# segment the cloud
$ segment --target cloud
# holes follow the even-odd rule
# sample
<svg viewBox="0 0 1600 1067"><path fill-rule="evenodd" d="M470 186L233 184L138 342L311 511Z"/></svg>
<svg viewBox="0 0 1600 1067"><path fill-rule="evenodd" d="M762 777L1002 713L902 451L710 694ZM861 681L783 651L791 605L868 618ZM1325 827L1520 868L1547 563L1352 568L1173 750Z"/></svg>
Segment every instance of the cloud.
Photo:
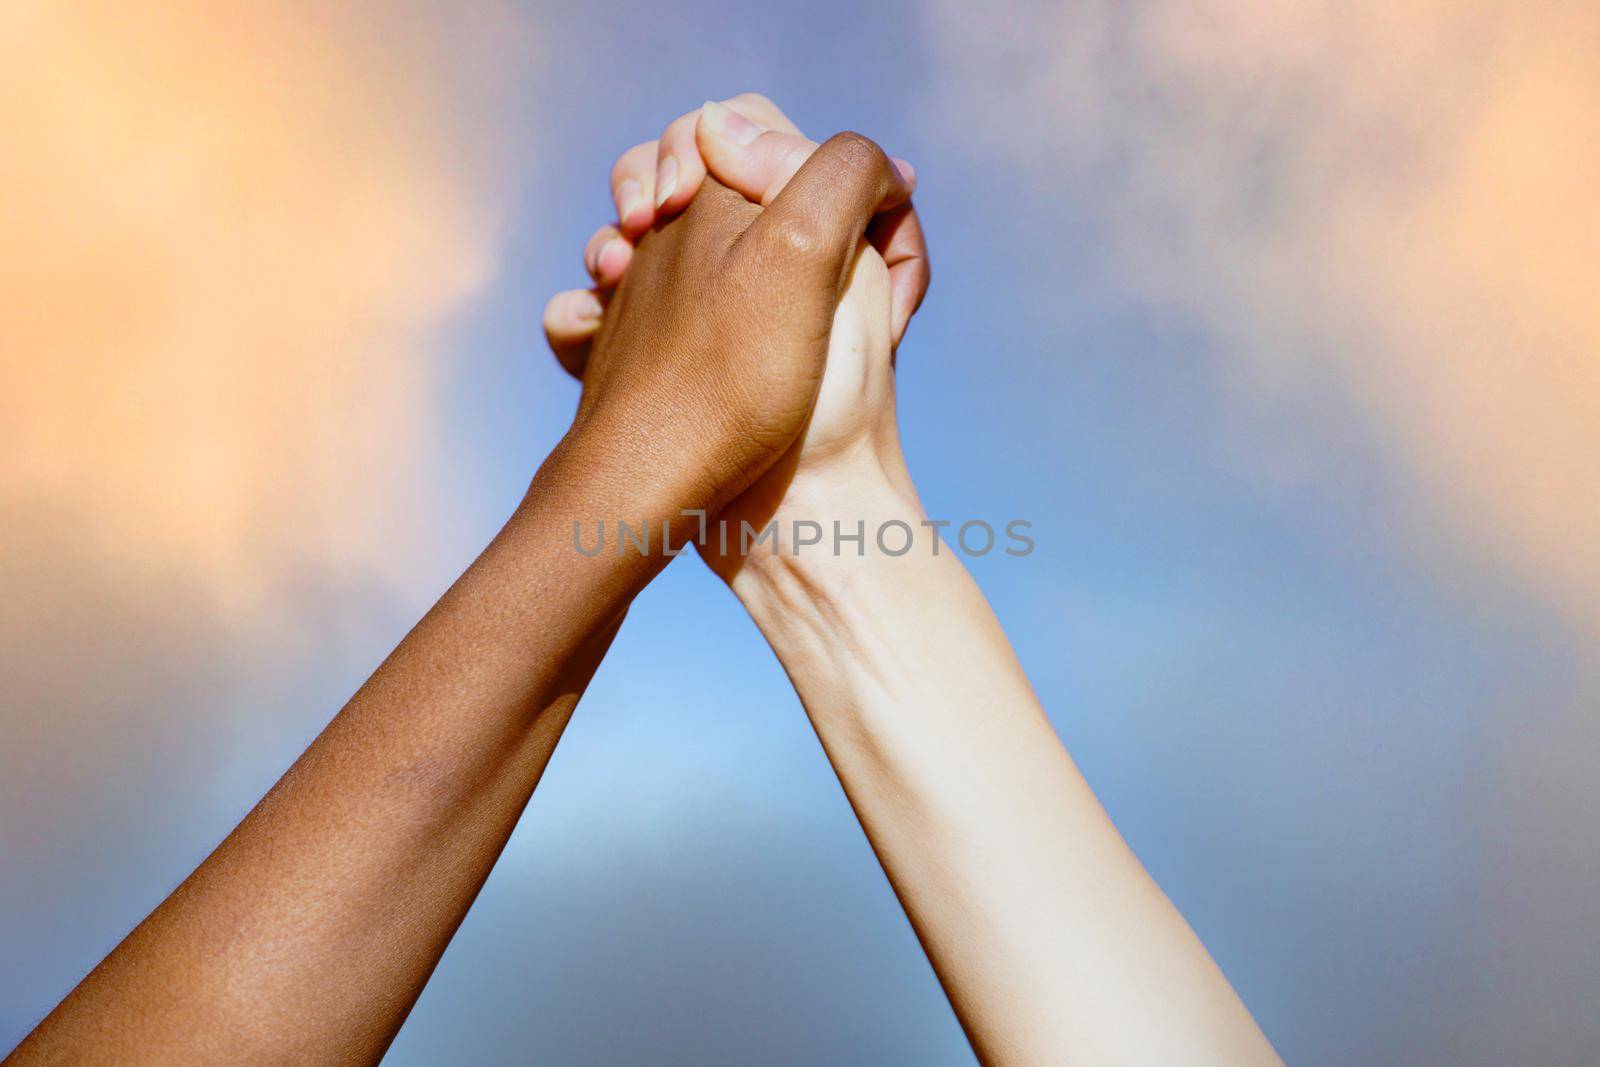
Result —
<svg viewBox="0 0 1600 1067"><path fill-rule="evenodd" d="M1318 742L1318 774L1360 784L1360 803L1319 784L1311 813L1331 803L1330 831L1276 899L1316 941L1316 980L1354 974L1375 999L1369 1021L1354 1038L1419 1049L1422 1060L1580 1059L1595 1044L1593 967L1600 860L1592 776L1580 755L1600 744L1593 649L1600 638L1600 298L1600 7L1582 0L1376 0L1257 3L1240 0L1036 3L1003 19L951 1L937 7L929 37L947 72L929 118L957 129L985 165L1019 166L1052 201L1022 205L1025 216L1059 222L1085 210L1111 256L1111 288L1195 325L1262 458L1254 474L1301 479L1296 488L1339 491L1347 457L1377 455L1398 478L1357 493L1372 522L1354 532L1393 536L1458 588L1492 601L1483 633L1500 662L1398 660L1376 676L1340 656L1359 683L1315 681L1274 709L1294 737L1337 720L1362 754L1353 760ZM1392 943L1327 940L1344 905L1327 887L1347 880L1395 918ZM1480 697L1429 698L1428 679L1478 673ZM1505 580L1533 594L1525 609L1491 610ZM1441 1011L1385 1018L1384 1002L1437 1000ZM1396 945L1411 946L1396 979L1372 965ZM1260 795L1280 795L1231 756L1228 768ZM1386 608L1374 601L1359 624L1381 640ZM1387 783L1367 747L1396 760L1404 775ZM1358 719L1391 699L1396 717L1383 724ZM1351 841L1392 847L1381 860L1352 852ZM1315 1047L1320 1030L1285 1022L1285 1031ZM1427 873L1412 885L1385 881L1415 863ZM1431 860L1459 838L1469 859ZM1308 712L1327 693L1352 705ZM1271 676L1270 654L1251 668Z"/></svg>
<svg viewBox="0 0 1600 1067"><path fill-rule="evenodd" d="M1592 191L1600 185L1600 7L1572 0L1543 4L1425 0L1259 4L1238 0L1096 2L1034 5L1003 20L948 2L933 15L932 40L948 73L936 102L939 123L956 122L979 149L1026 168L1041 185L1091 203L1115 257L1118 287L1199 322L1228 360L1221 368L1244 403L1292 410L1297 432L1339 436L1315 395L1331 378L1410 477L1418 506L1400 504L1417 548L1464 546L1463 561L1497 560L1560 605L1587 630L1600 635L1600 302L1595 299L1600 232Z"/></svg>
<svg viewBox="0 0 1600 1067"><path fill-rule="evenodd" d="M500 5L216 1L143 4L19 2L0 6L0 591L0 836L8 859L0 879L0 937L18 961L0 989L0 1048L10 1047L243 813L395 637L388 596L404 587L429 536L427 520L402 510L426 464L440 355L433 336L493 276L501 220L528 128L510 123L533 44L517 16Z"/></svg>
<svg viewBox="0 0 1600 1067"><path fill-rule="evenodd" d="M0 308L0 502L65 517L128 566L177 560L214 595L238 604L267 596L287 565L354 567L397 558L398 524L390 506L428 433L434 365L429 334L490 277L507 178L488 151L504 54L528 42L495 4L465 14L408 5L228 2L146 4L135 18L120 4L11 4L0 18L0 111L8 140L0 182L0 252L6 297ZM449 62L451 47L472 45L472 63Z"/></svg>

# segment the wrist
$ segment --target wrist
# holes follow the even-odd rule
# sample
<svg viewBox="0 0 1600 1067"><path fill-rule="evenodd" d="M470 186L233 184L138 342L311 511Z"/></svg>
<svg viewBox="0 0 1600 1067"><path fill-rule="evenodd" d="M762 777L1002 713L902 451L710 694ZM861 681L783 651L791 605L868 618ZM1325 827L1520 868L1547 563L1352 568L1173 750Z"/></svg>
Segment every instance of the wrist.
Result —
<svg viewBox="0 0 1600 1067"><path fill-rule="evenodd" d="M782 499L764 515L725 515L708 534L708 560L760 623L761 606L781 605L783 610L820 609L842 596L844 587L862 578L867 570L900 561L908 555L937 553L937 526L929 523L902 463L882 463L873 455L798 472L783 490Z"/></svg>
<svg viewBox="0 0 1600 1067"><path fill-rule="evenodd" d="M903 722L902 710L920 706L918 668L898 634L909 625L926 625L930 620L930 606L943 603L938 592L961 566L939 532L940 523L928 519L907 479L863 464L854 468L817 470L793 480L773 516L783 538L780 545L752 547L724 577L780 659L799 692L809 716L834 755L869 727L875 733ZM807 523L812 543L796 545L793 529Z"/></svg>
<svg viewBox="0 0 1600 1067"><path fill-rule="evenodd" d="M597 420L579 420L569 429L541 465L519 507L517 516L554 514L591 532L601 527L614 532L622 524L635 531L650 530L653 546L665 530L670 531L672 544L680 544L698 528L694 518L684 511L705 507L704 479L686 473L683 461L657 455L652 442L611 429ZM643 555L658 554L655 548Z"/></svg>
<svg viewBox="0 0 1600 1067"><path fill-rule="evenodd" d="M672 490L659 481L653 483L638 476L641 463L623 461L624 455L604 438L578 432L575 427L564 436L542 462L523 497L494 543L497 551L511 561L525 561L558 574L563 590L588 597L608 618L622 608L670 560L667 544L681 546L695 521L681 516ZM649 541L637 550L618 551L619 529L623 525Z"/></svg>

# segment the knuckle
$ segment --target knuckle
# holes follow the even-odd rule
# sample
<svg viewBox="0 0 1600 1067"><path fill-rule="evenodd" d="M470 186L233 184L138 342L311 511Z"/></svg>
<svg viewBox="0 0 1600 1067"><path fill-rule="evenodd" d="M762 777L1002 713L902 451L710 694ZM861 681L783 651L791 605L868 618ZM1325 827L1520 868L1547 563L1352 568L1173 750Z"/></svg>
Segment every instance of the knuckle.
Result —
<svg viewBox="0 0 1600 1067"><path fill-rule="evenodd" d="M814 142L801 138L790 138L782 146L777 158L780 168L791 173L796 171L816 152L818 147Z"/></svg>
<svg viewBox="0 0 1600 1067"><path fill-rule="evenodd" d="M656 142L648 141L634 146L620 155L612 166L610 173L611 184L615 186L627 178L634 176L648 152L649 158L653 161Z"/></svg>
<svg viewBox="0 0 1600 1067"><path fill-rule="evenodd" d="M687 141L692 142L695 128L700 112L696 110L680 116L669 123L664 130L660 140L664 144L668 143L677 144Z"/></svg>
<svg viewBox="0 0 1600 1067"><path fill-rule="evenodd" d="M820 226L812 220L790 214L773 220L772 233L774 242L788 254L799 257L813 257L821 254L825 247L824 235Z"/></svg>
<svg viewBox="0 0 1600 1067"><path fill-rule="evenodd" d="M840 167L864 179L876 178L886 174L889 166L887 156L876 143L862 134L848 131L836 134L828 141L826 146L830 155Z"/></svg>
<svg viewBox="0 0 1600 1067"><path fill-rule="evenodd" d="M549 299L544 308L541 319L542 326L547 338L552 340L562 332L559 314L561 297L558 295Z"/></svg>
<svg viewBox="0 0 1600 1067"><path fill-rule="evenodd" d="M776 104L766 95L756 92L743 92L732 98L729 102L736 102L770 109L774 111L779 111Z"/></svg>
<svg viewBox="0 0 1600 1067"><path fill-rule="evenodd" d="M919 291L925 293L931 284L933 275L929 259L925 255L917 257L912 268L914 281Z"/></svg>

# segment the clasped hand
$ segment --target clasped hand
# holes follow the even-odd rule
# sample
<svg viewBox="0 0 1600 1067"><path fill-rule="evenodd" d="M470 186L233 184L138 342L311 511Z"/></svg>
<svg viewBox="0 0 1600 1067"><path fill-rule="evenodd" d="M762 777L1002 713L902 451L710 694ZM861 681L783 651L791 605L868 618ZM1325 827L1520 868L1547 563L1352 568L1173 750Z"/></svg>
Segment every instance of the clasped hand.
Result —
<svg viewBox="0 0 1600 1067"><path fill-rule="evenodd" d="M546 334L560 362L584 383L572 434L596 441L597 463L630 464L649 477L651 502L668 509L703 509L726 522L764 522L815 482L826 480L829 494L843 481L881 478L910 495L895 426L891 357L928 286L927 253L912 204L913 171L858 134L839 134L820 146L807 138L766 98L750 93L688 113L669 125L661 138L632 148L617 160L611 175L618 222L598 229L583 256L595 287L558 294L546 307ZM733 556L712 554L707 560L727 578L740 562Z"/></svg>

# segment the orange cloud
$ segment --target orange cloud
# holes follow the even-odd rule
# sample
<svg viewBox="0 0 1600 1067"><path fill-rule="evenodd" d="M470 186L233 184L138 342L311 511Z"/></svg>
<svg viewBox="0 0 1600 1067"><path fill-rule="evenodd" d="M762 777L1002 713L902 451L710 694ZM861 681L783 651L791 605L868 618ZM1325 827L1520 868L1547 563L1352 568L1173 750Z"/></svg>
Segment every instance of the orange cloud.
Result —
<svg viewBox="0 0 1600 1067"><path fill-rule="evenodd" d="M243 0L147 4L23 2L0 13L0 126L6 133L0 200L0 511L50 513L97 537L104 553L129 563L177 560L226 600L251 600L265 591L278 559L308 559L338 567L394 556L396 521L388 506L430 421L430 332L491 275L503 173L488 165L486 113L502 90L494 59L528 44L505 12L490 4L465 12L398 5L261 4ZM446 50L464 40L491 50L451 64ZM0 523L0 552L17 549Z"/></svg>
<svg viewBox="0 0 1600 1067"><path fill-rule="evenodd" d="M1436 552L1441 522L1473 559L1498 558L1600 634L1600 211L1600 7L1578 0L1533 4L1420 0L1262 4L1238 0L1164 0L1131 6L1096 0L994 19L966 5L947 3L933 17L933 39L948 68L938 118L1033 173L1045 188L1075 191L1094 204L1120 258L1121 284L1146 298L1185 309L1218 339L1242 398L1258 407L1292 405L1297 389L1332 374L1414 478L1425 506L1409 516L1416 541ZM1344 432L1302 409L1295 434Z"/></svg>

